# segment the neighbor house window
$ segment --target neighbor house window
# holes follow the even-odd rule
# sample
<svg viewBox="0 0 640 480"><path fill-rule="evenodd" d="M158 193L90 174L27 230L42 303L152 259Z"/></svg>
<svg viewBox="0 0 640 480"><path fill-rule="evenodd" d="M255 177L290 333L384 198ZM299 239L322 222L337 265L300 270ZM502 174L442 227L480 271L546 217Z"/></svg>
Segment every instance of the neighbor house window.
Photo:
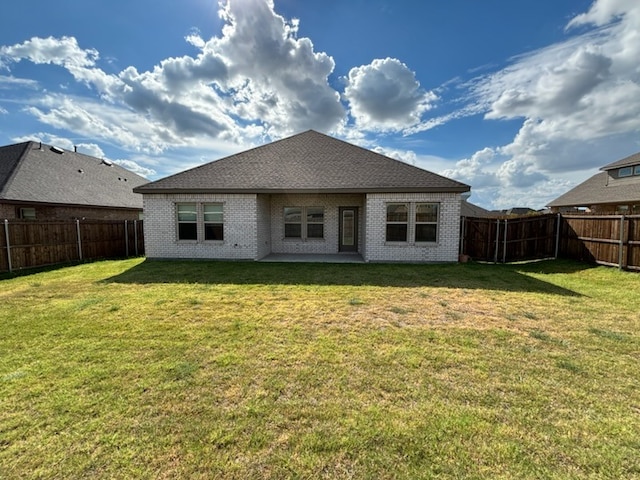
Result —
<svg viewBox="0 0 640 480"><path fill-rule="evenodd" d="M416 204L415 217L415 242L437 242L438 212L438 203L424 203L422 204Z"/></svg>
<svg viewBox="0 0 640 480"><path fill-rule="evenodd" d="M324 207L284 207L284 226L285 238L316 239L320 239L324 238Z"/></svg>
<svg viewBox="0 0 640 480"><path fill-rule="evenodd" d="M408 226L408 204L387 204L386 223L386 241L393 242L407 242Z"/></svg>
<svg viewBox="0 0 640 480"><path fill-rule="evenodd" d="M223 204L203 204L204 230L205 240L223 240Z"/></svg>
<svg viewBox="0 0 640 480"><path fill-rule="evenodd" d="M36 218L36 212L35 208L30 207L26 207L24 208L20 208L19 211L19 217L20 219L31 220L35 220Z"/></svg>
<svg viewBox="0 0 640 480"><path fill-rule="evenodd" d="M634 175L640 175L640 165L638 165L634 167Z"/></svg>
<svg viewBox="0 0 640 480"><path fill-rule="evenodd" d="M191 204L178 204L177 207L178 233L178 240L197 240L197 207L195 203Z"/></svg>
<svg viewBox="0 0 640 480"><path fill-rule="evenodd" d="M631 176L633 175L633 167L623 167L625 168L620 168L618 171L618 176L619 178Z"/></svg>

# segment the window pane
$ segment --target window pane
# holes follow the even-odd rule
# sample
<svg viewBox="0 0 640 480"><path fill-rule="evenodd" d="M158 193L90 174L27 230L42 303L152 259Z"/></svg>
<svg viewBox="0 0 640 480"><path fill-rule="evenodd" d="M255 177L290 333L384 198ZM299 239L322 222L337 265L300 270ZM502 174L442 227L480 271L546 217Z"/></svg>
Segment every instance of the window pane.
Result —
<svg viewBox="0 0 640 480"><path fill-rule="evenodd" d="M178 223L178 236L179 240L197 240L197 227L196 223Z"/></svg>
<svg viewBox="0 0 640 480"><path fill-rule="evenodd" d="M307 223L324 223L324 213L322 207L307 207L306 212Z"/></svg>
<svg viewBox="0 0 640 480"><path fill-rule="evenodd" d="M407 224L387 224L386 229L386 241L396 241L407 242Z"/></svg>
<svg viewBox="0 0 640 480"><path fill-rule="evenodd" d="M284 219L285 223L302 223L302 209L298 207L285 207L284 212Z"/></svg>
<svg viewBox="0 0 640 480"><path fill-rule="evenodd" d="M640 165L634 167L634 175L640 175Z"/></svg>
<svg viewBox="0 0 640 480"><path fill-rule="evenodd" d="M288 238L300 238L301 236L301 224L289 223L290 224L285 224L285 237Z"/></svg>
<svg viewBox="0 0 640 480"><path fill-rule="evenodd" d="M416 222L438 222L438 203L432 203L430 204L420 204L416 205Z"/></svg>
<svg viewBox="0 0 640 480"><path fill-rule="evenodd" d="M620 168L618 172L618 177L624 177L631 176L633 173L633 168L631 167L623 167L625 168Z"/></svg>
<svg viewBox="0 0 640 480"><path fill-rule="evenodd" d="M387 222L406 222L408 219L408 210L407 205L403 204L388 204L387 207Z"/></svg>
<svg viewBox="0 0 640 480"><path fill-rule="evenodd" d="M324 225L322 224L308 224L307 227L307 237L310 238L323 238L323 229Z"/></svg>
<svg viewBox="0 0 640 480"><path fill-rule="evenodd" d="M178 220L183 221L196 222L197 219L196 206L195 204L181 204L177 206L178 214Z"/></svg>
<svg viewBox="0 0 640 480"><path fill-rule="evenodd" d="M223 223L223 208L222 204L212 204L208 205L204 205L204 222Z"/></svg>
<svg viewBox="0 0 640 480"><path fill-rule="evenodd" d="M205 231L205 240L223 240L223 224L206 223L204 227Z"/></svg>
<svg viewBox="0 0 640 480"><path fill-rule="evenodd" d="M416 242L435 242L437 239L437 224L416 224Z"/></svg>

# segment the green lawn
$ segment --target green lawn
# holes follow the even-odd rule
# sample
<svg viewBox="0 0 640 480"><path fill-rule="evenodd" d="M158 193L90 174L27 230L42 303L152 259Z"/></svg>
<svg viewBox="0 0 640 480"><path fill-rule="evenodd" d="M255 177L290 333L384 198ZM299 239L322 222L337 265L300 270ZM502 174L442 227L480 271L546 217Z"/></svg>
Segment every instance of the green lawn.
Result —
<svg viewBox="0 0 640 480"><path fill-rule="evenodd" d="M0 478L200 478L204 479L319 478L413 479L418 478L640 478L640 274L561 261L513 265L458 265L280 264L232 262L153 262L137 259L91 263L0 280Z"/></svg>

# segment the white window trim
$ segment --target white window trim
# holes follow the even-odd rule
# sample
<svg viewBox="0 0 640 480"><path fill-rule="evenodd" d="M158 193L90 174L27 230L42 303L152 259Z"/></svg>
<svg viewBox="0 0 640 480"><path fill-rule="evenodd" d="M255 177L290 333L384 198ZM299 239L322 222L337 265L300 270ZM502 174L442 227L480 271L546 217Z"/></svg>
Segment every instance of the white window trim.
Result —
<svg viewBox="0 0 640 480"><path fill-rule="evenodd" d="M223 244L225 240L225 203L220 201L181 201L174 203L176 232L176 242L180 244L192 244L196 243L219 244ZM216 224L219 222L205 222L204 217L204 205L222 205L222 216L223 240L205 240L205 224ZM179 239L179 227L180 223L195 223L192 221L179 221L179 205L195 205L196 215L196 239Z"/></svg>
<svg viewBox="0 0 640 480"><path fill-rule="evenodd" d="M325 229L326 207L316 205L300 206L288 205L283 207L282 212L283 216L282 227L283 228L282 235L282 240L289 242L304 242L308 241L313 242L325 242ZM307 222L307 209L321 209L323 214L323 222ZM300 222L285 222L285 211L290 208L293 209L300 209L301 214L301 218ZM323 225L323 237L308 237L308 225ZM300 224L300 237L292 237L286 236L286 224Z"/></svg>
<svg viewBox="0 0 640 480"><path fill-rule="evenodd" d="M424 245L428 245L437 244L438 242L440 230L440 202L416 202L414 206L414 213L413 218L415 223L414 228L414 235L413 237L416 244ZM436 205L436 222L419 222L417 219L417 205ZM436 231L435 240L417 240L417 225L436 225Z"/></svg>
<svg viewBox="0 0 640 480"><path fill-rule="evenodd" d="M385 205L384 216L385 214L385 227L384 236L386 244L405 245L409 243L410 236L410 232L411 206L410 202L395 201L393 202L387 202ZM407 221L388 221L388 207L393 205L404 206L407 208ZM387 225L406 225L406 236L405 240L387 240Z"/></svg>
<svg viewBox="0 0 640 480"><path fill-rule="evenodd" d="M385 217L384 228L383 232L384 244L390 246L411 246L423 248L437 246L439 245L441 226L441 202L435 201L390 201L385 203L384 213ZM405 222L387 222L387 205L406 205L408 209L407 228L407 241L391 241L386 239L386 226L389 224L405 224ZM437 204L437 222L416 222L416 206L423 204ZM416 224L436 224L436 241L416 241Z"/></svg>

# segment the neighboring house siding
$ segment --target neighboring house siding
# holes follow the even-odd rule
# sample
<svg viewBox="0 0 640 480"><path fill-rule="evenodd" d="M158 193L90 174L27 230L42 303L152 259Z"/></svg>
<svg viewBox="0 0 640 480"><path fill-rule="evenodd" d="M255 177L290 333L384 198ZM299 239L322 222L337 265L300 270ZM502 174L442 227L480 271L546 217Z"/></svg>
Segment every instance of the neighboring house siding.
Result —
<svg viewBox="0 0 640 480"><path fill-rule="evenodd" d="M82 219L91 220L140 220L143 209L111 208L100 208L69 206L58 206L35 204L22 204L2 203L0 206L0 218L5 219L14 219L19 218L19 212L20 208L35 208L37 221L53 221Z"/></svg>
<svg viewBox="0 0 640 480"><path fill-rule="evenodd" d="M334 254L339 252L339 207L359 207L359 232L358 245L362 247L364 234L363 225L364 196L359 194L299 194L285 195L273 194L271 198L271 240L273 253L294 254ZM285 207L324 207L324 238L303 240L284 238L284 222L283 213Z"/></svg>
<svg viewBox="0 0 640 480"><path fill-rule="evenodd" d="M255 194L187 194L175 195L155 194L144 196L145 224L145 247L147 258L176 258L195 259L199 258L232 259L257 259L257 199ZM198 221L198 241L177 241L176 203L223 203L224 240L220 242L216 241L204 241L204 229L202 223Z"/></svg>
<svg viewBox="0 0 640 480"><path fill-rule="evenodd" d="M391 194L368 194L366 204L366 236L368 240L366 251L365 260L374 262L455 262L458 258L461 195L457 193L438 193L430 194L395 193ZM414 233L414 227L413 222L409 222L408 231L408 241L404 243L386 242L386 208L388 203L430 203L439 202L438 242L431 244L415 244L412 240Z"/></svg>

